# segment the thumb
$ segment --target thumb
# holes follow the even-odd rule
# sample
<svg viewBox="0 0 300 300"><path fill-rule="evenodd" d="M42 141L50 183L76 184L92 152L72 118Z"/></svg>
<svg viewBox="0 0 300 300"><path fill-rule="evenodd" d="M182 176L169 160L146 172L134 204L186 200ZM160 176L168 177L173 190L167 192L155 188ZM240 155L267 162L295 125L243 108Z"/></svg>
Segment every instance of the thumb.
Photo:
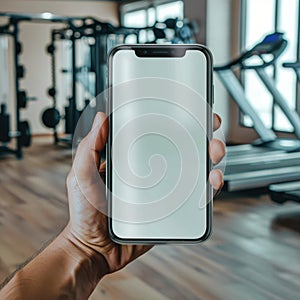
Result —
<svg viewBox="0 0 300 300"><path fill-rule="evenodd" d="M92 150L98 153L105 148L105 146L107 142L109 129L108 128L108 118L105 113L101 112L98 112L95 117L93 123L91 130L84 140L90 146Z"/></svg>
<svg viewBox="0 0 300 300"><path fill-rule="evenodd" d="M104 149L107 142L108 136L108 118L104 113L100 112L95 116L91 131L89 133L80 143L78 146L73 165L73 168L76 174L78 180L90 181L94 181L99 175L98 171L100 163L100 151Z"/></svg>

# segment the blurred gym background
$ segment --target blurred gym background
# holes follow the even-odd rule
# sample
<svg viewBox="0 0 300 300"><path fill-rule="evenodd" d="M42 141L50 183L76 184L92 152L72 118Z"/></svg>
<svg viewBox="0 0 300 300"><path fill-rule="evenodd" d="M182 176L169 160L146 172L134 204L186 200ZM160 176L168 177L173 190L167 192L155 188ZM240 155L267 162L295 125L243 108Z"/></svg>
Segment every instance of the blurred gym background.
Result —
<svg viewBox="0 0 300 300"><path fill-rule="evenodd" d="M298 0L194 0L92 1L0 0L0 265L0 282L62 229L68 219L65 179L72 162L71 146L75 128L83 110L87 107L91 110L91 118L86 119L86 132L90 127L93 114L99 110L104 110L105 103L93 104L93 99L105 90L107 83L107 55L113 46L125 43L200 43L208 46L214 55L215 110L222 118L222 128L227 144L227 163L224 189L215 199L213 236L206 244L194 246L159 246L133 264L102 282L93 295L93 299L298 299L300 290L300 208L300 116L300 5Z"/></svg>

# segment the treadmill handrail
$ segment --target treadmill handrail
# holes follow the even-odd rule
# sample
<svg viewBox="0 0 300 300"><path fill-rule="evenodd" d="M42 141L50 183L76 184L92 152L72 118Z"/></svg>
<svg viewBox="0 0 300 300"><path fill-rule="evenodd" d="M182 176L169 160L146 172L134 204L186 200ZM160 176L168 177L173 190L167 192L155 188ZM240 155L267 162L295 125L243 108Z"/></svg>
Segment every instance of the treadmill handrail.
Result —
<svg viewBox="0 0 300 300"><path fill-rule="evenodd" d="M300 61L295 61L297 62L289 62L283 63L283 67L288 68L290 68L294 70L297 76L298 81L300 81Z"/></svg>
<svg viewBox="0 0 300 300"><path fill-rule="evenodd" d="M239 57L224 65L215 67L214 70L218 72L219 70L230 69L235 67L239 67L242 69L246 69L265 68L271 65L273 65L285 50L287 46L288 42L283 37L283 33L276 32L266 36L264 39L249 50L242 53ZM255 56L261 59L261 64L257 64L247 65L245 62L250 58ZM275 35L279 36L278 40L274 42L265 42L269 36L275 36ZM272 57L268 62L264 58L265 55L272 55Z"/></svg>
<svg viewBox="0 0 300 300"><path fill-rule="evenodd" d="M297 111L291 108L286 100L282 94L276 86L276 83L274 79L267 74L266 70L262 69L256 69L255 71L270 93L273 97L274 101L274 103L278 105L281 110L287 118L291 125L293 126L295 134L296 135L299 140L300 138L300 117Z"/></svg>
<svg viewBox="0 0 300 300"><path fill-rule="evenodd" d="M300 61L295 61L297 62L287 62L282 64L283 67L287 68L300 69Z"/></svg>
<svg viewBox="0 0 300 300"><path fill-rule="evenodd" d="M267 143L276 140L276 134L269 128L267 128L258 114L252 106L249 100L246 98L243 87L237 78L234 74L231 69L224 69L217 72L220 79L225 87L239 107L244 114L250 117L253 123L253 126L258 135L259 135L262 142Z"/></svg>

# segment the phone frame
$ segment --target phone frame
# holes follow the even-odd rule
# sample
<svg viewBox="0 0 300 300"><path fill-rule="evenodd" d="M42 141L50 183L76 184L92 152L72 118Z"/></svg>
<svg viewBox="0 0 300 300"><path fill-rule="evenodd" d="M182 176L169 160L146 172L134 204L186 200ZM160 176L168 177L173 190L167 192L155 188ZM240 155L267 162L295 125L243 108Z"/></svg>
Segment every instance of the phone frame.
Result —
<svg viewBox="0 0 300 300"><path fill-rule="evenodd" d="M111 215L112 209L112 205L111 192L107 193L108 209L108 229L110 237L114 242L121 244L197 244L206 240L210 237L212 230L213 208L213 190L209 182L208 178L213 165L209 155L209 143L212 138L213 130L213 117L212 108L214 100L213 83L213 59L212 54L207 47L199 44L161 44L127 44L119 45L111 49L108 58L108 93L107 110L109 126L109 132L108 141L106 149L106 157L107 161L106 170L106 189L111 191L112 185L112 167L111 154L112 132L113 121L112 112L112 89L113 85L112 81L113 77L113 57L118 51L127 50L131 50L135 51L136 55L140 57L184 57L186 50L195 50L200 51L205 55L207 64L207 76L206 99L210 108L207 112L207 122L206 126L207 132L207 172L206 176L208 184L207 183L206 226L206 230L203 236L197 239L133 239L125 239L118 236L113 232Z"/></svg>

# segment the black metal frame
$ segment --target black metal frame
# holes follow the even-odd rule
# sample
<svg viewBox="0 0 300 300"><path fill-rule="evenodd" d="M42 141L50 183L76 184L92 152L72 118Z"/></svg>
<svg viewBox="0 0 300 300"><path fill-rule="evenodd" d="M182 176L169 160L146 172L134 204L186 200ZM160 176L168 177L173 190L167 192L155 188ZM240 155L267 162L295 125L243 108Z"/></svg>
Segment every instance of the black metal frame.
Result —
<svg viewBox="0 0 300 300"><path fill-rule="evenodd" d="M95 52L90 54L92 55L94 60L95 86L95 93L94 97L96 97L106 89L107 85L107 68L107 58L108 50L107 40L109 35L112 34L119 36L121 35L125 37L130 34L134 34L138 36L139 30L132 28L116 27L108 23L101 22L93 18L87 17L89 18L82 18L83 25L77 26L73 24L60 29L54 29L51 33L51 41L50 45L55 49L51 54L50 52L52 64L52 87L56 90L56 62L55 46L57 41L62 40L70 40L72 44L72 61L71 65L72 83L72 92L69 109L71 110L70 131L65 133L70 135L59 138L56 125L53 129L54 133L54 143L65 142L71 145L74 132L77 124L78 118L81 112L77 108L77 104L78 100L76 83L78 82L77 79L78 67L76 63L76 56L77 50L76 41L84 37L92 37L95 41ZM57 103L56 94L51 96L53 101L53 108L56 108ZM101 102L100 106L105 110L105 104Z"/></svg>
<svg viewBox="0 0 300 300"><path fill-rule="evenodd" d="M18 97L20 90L20 79L17 75L18 67L20 66L19 59L20 53L18 53L19 37L19 20L11 17L6 25L0 27L0 35L7 35L11 36L13 40L14 72L14 81L16 100L16 129L19 133L21 129L20 126L21 121L20 118L20 108L18 104ZM23 156L21 137L19 134L17 137L16 150L3 145L0 149L0 153L4 154L9 153L15 154L18 159L21 159Z"/></svg>
<svg viewBox="0 0 300 300"><path fill-rule="evenodd" d="M93 38L95 42L94 46L95 50L91 55L94 59L94 66L93 71L95 74L95 94L92 96L96 97L102 93L107 87L107 58L109 50L108 43L108 39L110 35L114 35L118 37L123 36L125 41L126 36L134 34L137 38L137 43L139 43L139 37L141 30L153 30L154 26L141 28L116 27L108 23L101 22L93 18L84 18L80 21L84 22L80 26L70 25L60 29L54 29L51 34L51 46L55 49L55 43L60 39L69 40L72 42L72 64L70 72L72 73L72 92L69 109L71 109L71 129L65 131L71 135L58 138L58 135L56 126L53 128L54 132L54 143L63 142L72 143L73 134L78 121L78 117L81 113L77 108L77 104L78 100L76 86L77 78L77 74L80 67L76 65L76 41L84 37ZM55 50L51 54L52 56L52 74L55 74L56 70L55 63ZM105 103L97 103L97 108L105 110ZM52 75L52 87L56 88L56 77ZM53 108L56 109L56 99L55 94L52 96L53 100Z"/></svg>
<svg viewBox="0 0 300 300"><path fill-rule="evenodd" d="M246 14L247 2L248 0L241 0L240 13L240 44L239 46L241 51L243 51L245 47L245 38L247 29L246 26ZM284 0L272 0L275 1L274 27L274 32L278 31L279 18L279 14L280 2ZM299 114L300 112L300 82L297 81L295 86L296 92L296 109ZM297 57L300 61L300 4L298 10L298 29L297 52ZM285 132L281 130L275 129L275 109L276 105L273 100L272 109L272 130L283 132ZM239 115L239 122L240 126L249 127L244 124L243 115L241 112ZM278 67L275 64L273 74L275 81L277 76L278 71ZM244 83L245 78L241 73L241 81Z"/></svg>
<svg viewBox="0 0 300 300"><path fill-rule="evenodd" d="M20 79L17 74L18 72L19 62L19 58L22 53L18 53L18 46L20 42L19 37L19 28L21 22L45 22L66 23L70 25L70 27L74 27L73 22L81 18L71 18L60 16L53 15L48 13L44 14L21 14L1 12L0 17L8 18L8 22L0 27L0 35L10 35L13 39L13 46L14 50L13 54L14 58L14 74L16 102L16 129L20 134L21 128L21 121L20 119L21 115L20 108L18 104L19 100L18 97L20 90ZM16 145L16 149L10 148L5 145L0 147L0 154L10 153L15 154L18 159L21 159L23 156L22 138L19 133L16 137L17 142Z"/></svg>

